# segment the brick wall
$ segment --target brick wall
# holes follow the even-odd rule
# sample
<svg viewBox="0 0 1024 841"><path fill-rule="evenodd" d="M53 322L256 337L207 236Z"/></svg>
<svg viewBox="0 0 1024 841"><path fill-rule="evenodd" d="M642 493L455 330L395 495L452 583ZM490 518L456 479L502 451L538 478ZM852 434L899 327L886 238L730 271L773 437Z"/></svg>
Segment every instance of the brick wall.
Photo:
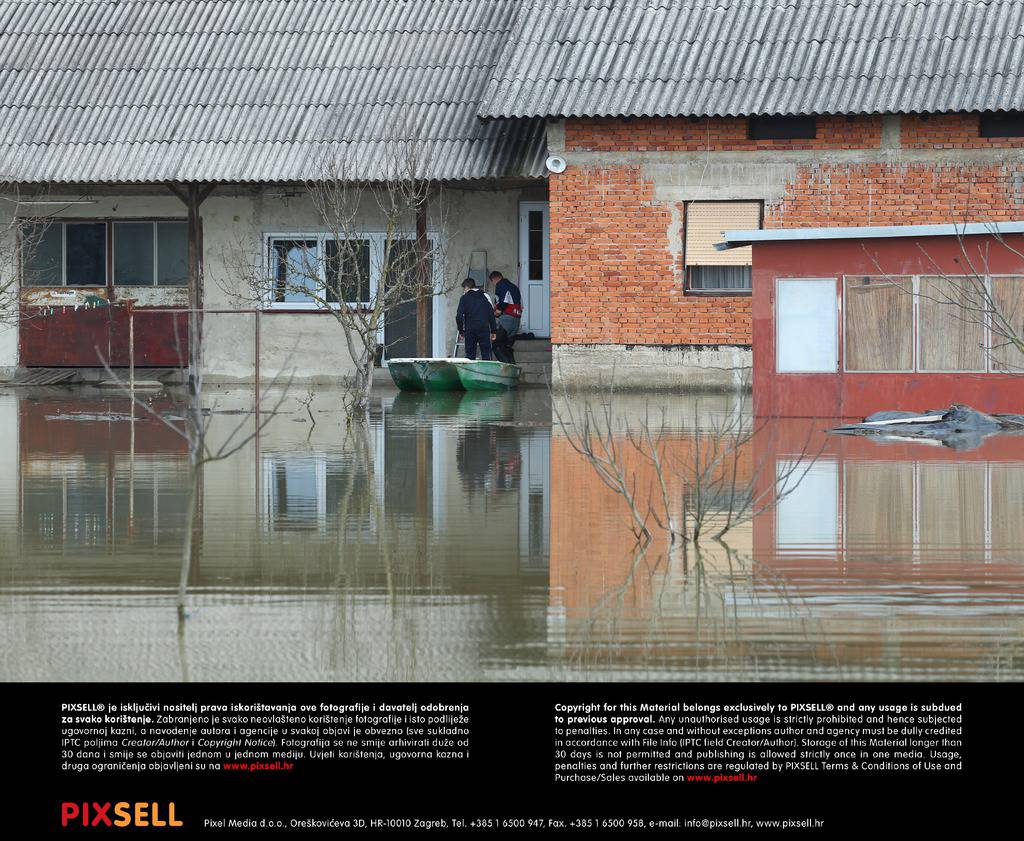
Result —
<svg viewBox="0 0 1024 841"><path fill-rule="evenodd" d="M753 140L748 139L748 124L746 118L721 118L693 120L689 118L654 118L571 120L566 123L566 149L582 151L735 151L820 149L825 150L869 148L879 148L881 141L882 120L880 116L858 117L823 117L818 119L817 137L813 139L777 141Z"/></svg>
<svg viewBox="0 0 1024 841"><path fill-rule="evenodd" d="M901 147L911 149L949 149L1024 148L1024 138L985 138L979 136L978 116L971 114L938 114L934 115L909 115L901 117Z"/></svg>
<svg viewBox="0 0 1024 841"><path fill-rule="evenodd" d="M799 227L859 225L940 224L969 219L973 221L1003 221L1024 218L1021 188L1024 183L1024 163L1017 164L917 164L885 165L881 164L847 165L824 164L799 168L796 177L788 185L783 201L766 204L765 227Z"/></svg>
<svg viewBox="0 0 1024 841"><path fill-rule="evenodd" d="M551 299L552 338L555 343L676 345L681 344L749 344L751 340L750 297L694 297L683 293L681 248L671 250L668 232L681 243L682 224L673 225L673 208L653 201L653 185L643 179L639 166L613 166L598 168L573 167L550 181L552 294Z"/></svg>
<svg viewBox="0 0 1024 841"><path fill-rule="evenodd" d="M744 120L634 119L567 120L565 128L566 151L587 153L587 161L550 178L552 302L552 336L554 343L676 345L750 344L750 297L741 296L706 297L684 294L682 257L683 204L660 199L639 158L630 160L629 152L762 151L764 156L750 157L746 166L755 167L774 163L771 150L823 150L822 159L791 165L780 197L772 194L765 205L765 227L801 227L839 225L941 223L970 218L980 220L1024 219L1024 155L996 162L957 160L956 149L1024 149L1024 140L979 138L977 115L938 115L926 120L916 117L901 118L900 147L910 150L939 150L935 161L900 161L899 149L882 150L882 117L820 118L814 141L749 141ZM865 159L847 162L829 158L828 150L866 150Z"/></svg>

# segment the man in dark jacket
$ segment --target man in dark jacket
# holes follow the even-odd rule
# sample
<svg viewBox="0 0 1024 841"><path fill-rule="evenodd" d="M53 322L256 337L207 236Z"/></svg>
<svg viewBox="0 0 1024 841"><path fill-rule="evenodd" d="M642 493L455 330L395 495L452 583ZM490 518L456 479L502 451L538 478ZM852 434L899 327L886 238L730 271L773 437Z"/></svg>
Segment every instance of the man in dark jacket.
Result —
<svg viewBox="0 0 1024 841"><path fill-rule="evenodd" d="M464 336L466 358L475 359L479 348L481 359L488 360L492 359L492 343L495 338L496 321L492 305L486 294L476 287L475 281L471 278L466 278L461 285L465 291L459 302L456 317L456 323L460 336Z"/></svg>

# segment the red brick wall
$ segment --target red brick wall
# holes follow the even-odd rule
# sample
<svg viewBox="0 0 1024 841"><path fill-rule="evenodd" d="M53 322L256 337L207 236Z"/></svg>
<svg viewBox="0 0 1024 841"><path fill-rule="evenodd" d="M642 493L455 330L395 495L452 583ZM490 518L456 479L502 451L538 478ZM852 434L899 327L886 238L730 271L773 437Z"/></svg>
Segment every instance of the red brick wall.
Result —
<svg viewBox="0 0 1024 841"><path fill-rule="evenodd" d="M748 126L746 118L718 118L693 121L689 118L658 118L570 120L566 122L566 149L580 151L727 151L797 149L847 149L876 148L880 147L882 119L879 115L849 118L843 117L819 117L816 139L774 141L748 139Z"/></svg>
<svg viewBox="0 0 1024 841"><path fill-rule="evenodd" d="M653 185L641 178L639 166L618 166L595 169L570 168L550 181L552 294L551 301L552 340L557 343L666 344L750 344L750 296L724 297L701 297L684 295L681 280L681 247L673 257L668 234L672 220L671 208L653 201ZM672 226L671 235L681 244L681 225Z"/></svg>
<svg viewBox="0 0 1024 841"><path fill-rule="evenodd" d="M969 114L939 114L922 116L910 115L901 117L901 147L913 149L995 148L1024 148L1024 138L985 138L979 136L979 115Z"/></svg>
<svg viewBox="0 0 1024 841"><path fill-rule="evenodd" d="M675 345L750 344L750 298L745 296L705 297L684 294L681 250L683 209L656 198L653 184L643 177L640 163L625 162L629 151L720 151L765 150L764 161L771 164L770 149L880 149L882 122L881 117L820 118L818 136L814 141L751 141L746 138L746 121L738 118L693 122L688 119L568 120L565 125L567 150L616 153L613 162L571 167L550 179L552 299L552 338L555 343ZM949 162L940 163L844 163L828 161L797 167L780 200L765 204L765 227L802 227L836 225L944 223L969 217L980 220L1024 219L1024 163ZM904 148L1024 148L1022 139L979 139L977 115L942 115L929 118L902 117L900 137Z"/></svg>
<svg viewBox="0 0 1024 841"><path fill-rule="evenodd" d="M1024 205L1016 193L1024 176L1023 162L1014 166L973 164L969 166L917 164L895 165L870 164L857 166L828 164L800 168L781 202L766 205L764 227L801 227L857 225L940 224L969 219L973 221L1003 221L1024 218Z"/></svg>

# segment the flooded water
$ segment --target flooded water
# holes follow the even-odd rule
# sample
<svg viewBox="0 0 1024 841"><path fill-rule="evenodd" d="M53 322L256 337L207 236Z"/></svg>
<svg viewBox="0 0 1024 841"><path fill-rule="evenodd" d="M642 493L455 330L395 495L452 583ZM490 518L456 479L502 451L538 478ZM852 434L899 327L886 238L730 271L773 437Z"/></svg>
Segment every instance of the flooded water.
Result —
<svg viewBox="0 0 1024 841"><path fill-rule="evenodd" d="M616 396L608 410L597 397L558 401L559 416L580 418L588 406L612 427L613 454L649 536L639 542L627 498L613 491L560 426L543 389L507 394L380 394L366 427L345 428L339 393L320 389L307 412L296 394L237 455L204 466L194 495L183 440L151 415L131 422L128 401L97 393L51 390L0 394L0 673L4 680L501 680L652 679L716 680L1019 679L1024 676L1024 438L994 438L972 451L824 436L821 422L775 421L731 442L721 431L750 425L747 403L739 397ZM249 389L210 391L212 441L253 430ZM702 510L710 529L698 544L669 536L657 523L686 522ZM645 422L665 457L660 474L642 453ZM716 542L710 525L747 505L751 512ZM695 482L695 465L718 447L716 481ZM190 506L194 514L192 553L182 582L182 548ZM174 415L174 398L163 394L152 401L156 411Z"/></svg>

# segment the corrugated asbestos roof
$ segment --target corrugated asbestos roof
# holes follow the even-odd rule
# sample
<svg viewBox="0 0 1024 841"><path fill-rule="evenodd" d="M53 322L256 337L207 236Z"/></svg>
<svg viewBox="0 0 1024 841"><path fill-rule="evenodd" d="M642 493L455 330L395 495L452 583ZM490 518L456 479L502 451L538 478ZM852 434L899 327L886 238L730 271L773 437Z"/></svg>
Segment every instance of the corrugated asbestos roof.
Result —
<svg viewBox="0 0 1024 841"><path fill-rule="evenodd" d="M487 90L480 114L487 117L570 116L713 116L938 112L1024 109L1024 0L525 0Z"/></svg>
<svg viewBox="0 0 1024 841"><path fill-rule="evenodd" d="M515 0L0 0L0 180L47 182L294 181L317 177L328 157L351 177L375 177L394 164L393 140L410 138L435 179L460 179L543 174L544 128L541 120L481 122L477 116L480 99L519 5Z"/></svg>

